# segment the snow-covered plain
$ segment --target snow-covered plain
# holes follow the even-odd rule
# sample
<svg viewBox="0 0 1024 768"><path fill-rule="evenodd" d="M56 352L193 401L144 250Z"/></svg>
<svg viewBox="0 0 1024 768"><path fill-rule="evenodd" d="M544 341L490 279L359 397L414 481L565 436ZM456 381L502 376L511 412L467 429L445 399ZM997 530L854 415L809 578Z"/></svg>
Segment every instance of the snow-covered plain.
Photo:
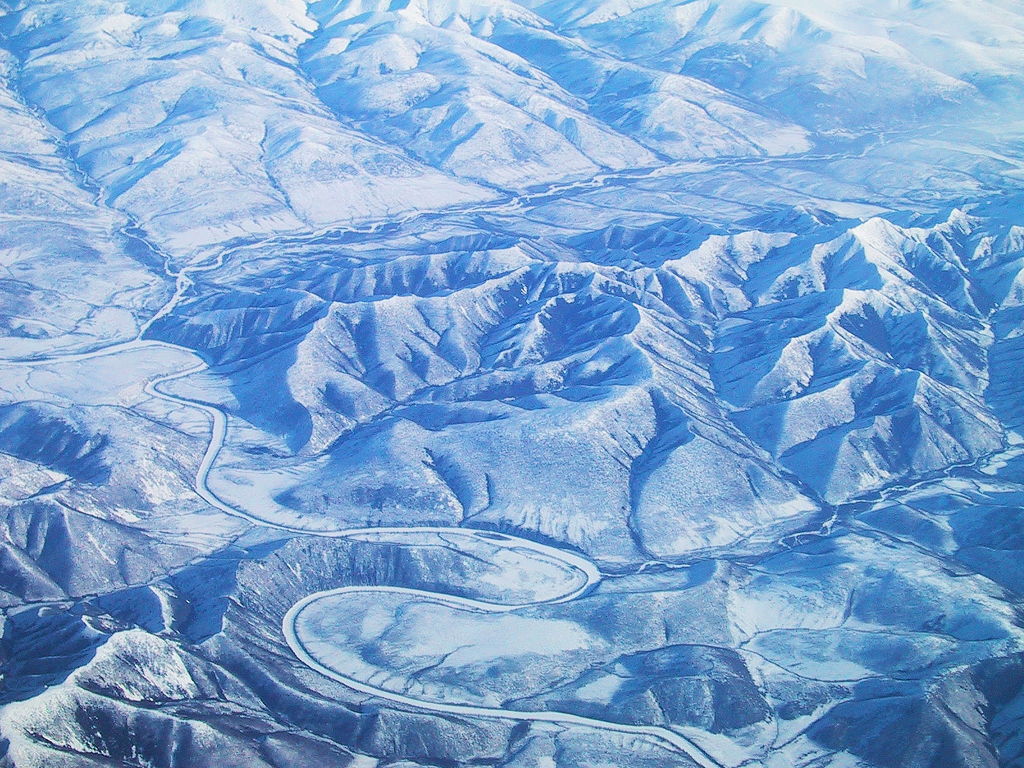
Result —
<svg viewBox="0 0 1024 768"><path fill-rule="evenodd" d="M0 0L0 764L7 766L496 766L1012 767L1024 761L1024 384L1024 8L1015 0L718 0L125 0Z"/></svg>

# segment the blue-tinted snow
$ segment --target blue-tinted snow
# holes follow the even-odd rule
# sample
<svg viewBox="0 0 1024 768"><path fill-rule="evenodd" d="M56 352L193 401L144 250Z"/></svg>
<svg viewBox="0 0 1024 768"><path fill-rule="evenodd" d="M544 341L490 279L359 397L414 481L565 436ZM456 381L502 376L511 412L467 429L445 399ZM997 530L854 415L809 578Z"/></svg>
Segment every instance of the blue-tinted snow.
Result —
<svg viewBox="0 0 1024 768"><path fill-rule="evenodd" d="M593 765L1001 766L1021 761L1022 652L1022 347L1024 12L1011 0L969 2L505 0L136 0L124 3L17 0L0 4L0 600L3 611L1 737L13 765ZM323 675L297 658L281 630L291 608L330 594L308 639L324 652ZM559 595L562 560L589 576L566 603L534 605L529 594Z"/></svg>

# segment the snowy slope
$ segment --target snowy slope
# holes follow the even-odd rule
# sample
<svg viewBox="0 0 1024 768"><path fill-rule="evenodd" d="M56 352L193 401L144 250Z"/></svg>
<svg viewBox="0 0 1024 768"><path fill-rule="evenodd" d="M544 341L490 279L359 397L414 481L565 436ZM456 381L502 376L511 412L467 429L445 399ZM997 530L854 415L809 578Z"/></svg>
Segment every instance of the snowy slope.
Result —
<svg viewBox="0 0 1024 768"><path fill-rule="evenodd" d="M1022 761L1024 421L1024 9L1014 0L891 2L884 0L314 0L6 0L0 7L0 765L97 765L575 768L579 766L1013 767Z"/></svg>
<svg viewBox="0 0 1024 768"><path fill-rule="evenodd" d="M592 44L609 49L624 59L661 70L695 76L773 107L803 126L849 133L868 127L890 128L949 120L949 111L982 102L1012 118L1021 93L1024 20L1019 4L997 0L966 4L947 2L899 3L876 1L829 0L825 2L726 0L722 2L624 2L620 0L561 1L537 4L537 12L563 30L575 32ZM988 130L998 134L1010 126L988 124Z"/></svg>
<svg viewBox="0 0 1024 768"><path fill-rule="evenodd" d="M400 152L339 126L295 71L297 46L306 39L313 25L300 5L241 10L225 4L198 2L192 5L145 3L114 15L107 4L49 3L8 14L3 25L12 50L22 57L20 75L23 91L64 134L83 171L102 187L105 202L128 211L160 242L178 253L240 237L369 220L406 211L481 199L488 193L450 180L405 158Z"/></svg>
<svg viewBox="0 0 1024 768"><path fill-rule="evenodd" d="M81 187L84 180L68 157L66 143L22 99L14 87L18 65L6 51L0 51L0 112L5 130L0 134L0 163L3 169L0 202L3 230L0 236L3 346L4 358L32 357L57 352L73 352L135 337L140 325L168 296L159 257L131 230L127 218L96 203L94 190Z"/></svg>

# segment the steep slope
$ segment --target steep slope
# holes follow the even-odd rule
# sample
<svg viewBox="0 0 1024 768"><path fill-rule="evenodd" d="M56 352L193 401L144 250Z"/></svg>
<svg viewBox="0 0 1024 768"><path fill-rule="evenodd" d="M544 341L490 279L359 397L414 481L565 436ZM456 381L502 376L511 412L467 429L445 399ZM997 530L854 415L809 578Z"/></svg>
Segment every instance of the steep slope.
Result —
<svg viewBox="0 0 1024 768"><path fill-rule="evenodd" d="M839 767L1010 768L1024 761L1024 574L1024 386L1023 16L1018 2L790 0L311 0L0 0L0 698L0 766L346 766L350 768Z"/></svg>
<svg viewBox="0 0 1024 768"><path fill-rule="evenodd" d="M63 132L82 169L102 188L105 202L131 212L149 234L180 254L235 238L375 219L384 215L481 199L488 194L412 162L399 151L370 140L336 123L296 72L296 48L315 26L298 3L243 9L216 3L140 3L113 15L106 4L55 3L22 5L4 18L2 31L20 61L21 92Z"/></svg>
<svg viewBox="0 0 1024 768"><path fill-rule="evenodd" d="M812 245L790 245L755 273L748 289L753 307L732 316L718 335L715 378L725 399L741 410L733 417L745 430L828 499L835 502L896 479L933 471L995 451L1001 444L1002 428L982 400L987 383L986 350L992 342L991 332L969 293L970 278L955 237L968 224L965 215L956 211L948 224L930 229L905 229L875 218L836 238Z"/></svg>
<svg viewBox="0 0 1024 768"><path fill-rule="evenodd" d="M476 243L456 237L434 241L423 256L423 237L438 238L439 224L357 249L297 244L283 259L279 250L252 249L228 263L221 277L233 287L214 286L184 314L158 322L150 331L158 338L195 347L221 362L216 372L232 381L232 398L223 402L233 415L274 436L285 453L262 499L251 487L274 466L269 456L256 463L240 452L214 475L219 494L265 514L310 515L358 523L427 522L511 526L570 543L611 563L678 555L752 536L767 537L776 526L815 509L732 425L716 399L708 373L710 334L699 322L703 307L698 291L671 274L579 263L571 251L552 262L539 245L510 235ZM254 295L276 309L261 315L270 325L249 325ZM270 374L288 385L270 392L261 384ZM255 266L268 259L289 265L283 270ZM301 294L272 289L282 282L303 290ZM707 472L714 465L731 467L725 476Z"/></svg>
<svg viewBox="0 0 1024 768"><path fill-rule="evenodd" d="M430 2L396 5L322 1L311 8L322 29L302 50L303 60L326 104L387 140L401 143L426 161L457 174L513 189L561 179L590 176L600 168L614 170L655 165L656 153L673 159L799 152L809 147L800 129L753 110L753 106L694 79L630 65L555 32L537 15L513 3L489 4Z"/></svg>

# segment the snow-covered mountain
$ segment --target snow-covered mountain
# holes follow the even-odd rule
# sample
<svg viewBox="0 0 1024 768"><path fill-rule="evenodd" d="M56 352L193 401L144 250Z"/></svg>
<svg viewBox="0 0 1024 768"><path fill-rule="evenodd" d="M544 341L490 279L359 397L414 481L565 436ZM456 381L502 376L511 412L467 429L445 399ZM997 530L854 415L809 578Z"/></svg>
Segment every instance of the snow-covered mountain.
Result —
<svg viewBox="0 0 1024 768"><path fill-rule="evenodd" d="M0 766L608 766L1014 766L1024 761L1024 573L1022 550L1024 384L1024 7L1014 0L900 2L507 0L10 0L0 1Z"/></svg>

